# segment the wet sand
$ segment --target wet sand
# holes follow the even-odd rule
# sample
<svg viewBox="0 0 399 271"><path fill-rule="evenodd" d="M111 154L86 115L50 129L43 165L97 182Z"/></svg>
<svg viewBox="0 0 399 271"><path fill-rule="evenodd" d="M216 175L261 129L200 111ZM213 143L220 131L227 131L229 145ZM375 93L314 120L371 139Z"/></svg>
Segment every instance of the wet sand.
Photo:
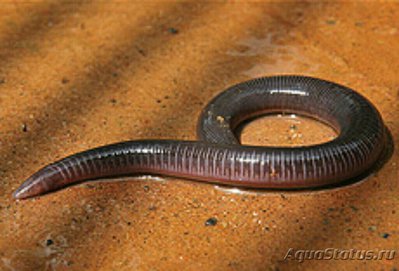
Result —
<svg viewBox="0 0 399 271"><path fill-rule="evenodd" d="M368 98L380 111L396 146L399 142L399 5L392 2L352 4L293 2L253 3L176 3L172 2L128 3L37 1L21 2L0 3L0 97L0 270L391 270L399 270L399 254L392 260L307 260L302 263L284 258L289 249L322 249L329 248L368 250L399 249L398 153L396 149L381 169L359 182L338 188L314 191L243 191L179 179L149 176L129 177L75 186L31 200L15 201L10 195L29 175L48 163L82 150L119 141L152 138L196 140L196 122L202 108L215 95L229 86L254 77L278 74L300 74L318 77L349 86ZM334 130L320 123L301 118L265 117L249 123L243 130L242 143L258 145L301 145L327 141L335 136Z"/></svg>

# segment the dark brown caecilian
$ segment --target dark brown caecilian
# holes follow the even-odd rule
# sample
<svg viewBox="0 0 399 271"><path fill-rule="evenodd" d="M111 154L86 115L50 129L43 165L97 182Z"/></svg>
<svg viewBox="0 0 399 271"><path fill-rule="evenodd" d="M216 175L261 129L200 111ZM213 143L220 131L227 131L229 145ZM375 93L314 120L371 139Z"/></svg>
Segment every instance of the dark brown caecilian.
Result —
<svg viewBox="0 0 399 271"><path fill-rule="evenodd" d="M251 80L231 87L214 98L203 111L198 124L199 141L151 140L122 142L89 150L70 156L44 167L34 174L15 191L14 198L21 199L35 196L64 187L71 184L102 177L141 173L153 173L237 186L265 188L312 188L337 183L359 175L375 163L383 151L386 139L386 132L380 115L373 105L358 93L346 87L320 79L301 76L275 76ZM244 120L257 115L275 112L291 112L309 116L328 123L339 132L338 137L328 142L316 145L296 147L257 147L240 145L233 131L238 124Z"/></svg>

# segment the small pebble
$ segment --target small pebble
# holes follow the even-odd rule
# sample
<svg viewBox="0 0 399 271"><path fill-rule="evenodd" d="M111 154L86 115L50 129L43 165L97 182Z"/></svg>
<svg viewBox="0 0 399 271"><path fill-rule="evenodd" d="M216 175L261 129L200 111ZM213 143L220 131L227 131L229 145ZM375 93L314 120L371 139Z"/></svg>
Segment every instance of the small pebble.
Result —
<svg viewBox="0 0 399 271"><path fill-rule="evenodd" d="M140 55L145 56L146 56L146 52L142 49L137 47L136 48Z"/></svg>
<svg viewBox="0 0 399 271"><path fill-rule="evenodd" d="M350 208L354 211L358 211L358 208L355 206L351 205Z"/></svg>
<svg viewBox="0 0 399 271"><path fill-rule="evenodd" d="M368 227L368 230L373 232L378 228L375 226L372 226Z"/></svg>
<svg viewBox="0 0 399 271"><path fill-rule="evenodd" d="M23 123L21 127L23 132L27 132L28 130L28 128L26 124L24 122L24 125Z"/></svg>
<svg viewBox="0 0 399 271"><path fill-rule="evenodd" d="M330 20L326 20L326 23L330 25L335 25L336 23L336 21L331 19Z"/></svg>
<svg viewBox="0 0 399 271"><path fill-rule="evenodd" d="M205 223L205 226L215 226L217 223L218 222L216 218L212 217L213 218L209 218Z"/></svg>
<svg viewBox="0 0 399 271"><path fill-rule="evenodd" d="M176 28L170 27L168 30L169 33L174 34L178 34L179 32Z"/></svg>
<svg viewBox="0 0 399 271"><path fill-rule="evenodd" d="M385 239L386 239L391 235L387 233L383 233L382 235L381 233L381 237Z"/></svg>
<svg viewBox="0 0 399 271"><path fill-rule="evenodd" d="M52 239L47 239L46 242L46 246L49 246L53 244L54 243Z"/></svg>

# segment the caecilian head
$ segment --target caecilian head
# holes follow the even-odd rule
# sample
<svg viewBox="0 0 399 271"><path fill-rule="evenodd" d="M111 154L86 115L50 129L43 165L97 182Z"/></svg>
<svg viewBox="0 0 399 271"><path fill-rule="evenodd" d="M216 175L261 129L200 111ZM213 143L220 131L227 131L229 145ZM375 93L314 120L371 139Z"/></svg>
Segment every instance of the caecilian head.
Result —
<svg viewBox="0 0 399 271"><path fill-rule="evenodd" d="M15 199L23 199L36 196L50 191L56 189L56 180L61 178L58 172L52 168L51 164L50 166L45 167L35 173L31 176L12 194Z"/></svg>

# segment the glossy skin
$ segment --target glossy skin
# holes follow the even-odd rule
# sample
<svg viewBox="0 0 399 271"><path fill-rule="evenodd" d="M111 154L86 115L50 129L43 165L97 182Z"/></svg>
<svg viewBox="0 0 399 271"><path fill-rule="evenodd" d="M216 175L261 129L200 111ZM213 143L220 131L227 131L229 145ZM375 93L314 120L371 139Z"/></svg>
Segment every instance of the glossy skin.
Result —
<svg viewBox="0 0 399 271"><path fill-rule="evenodd" d="M385 129L380 115L371 103L353 90L331 82L303 76L277 76L256 79L233 86L215 97L204 109L198 123L198 134L200 141L153 140L121 142L89 150L70 156L44 167L29 178L15 191L14 198L21 199L31 197L62 188L68 185L98 178L140 173L159 174L187 178L200 181L246 187L271 188L311 188L338 183L357 176L373 165L382 153L385 143ZM258 147L240 145L233 132L239 123L257 114L283 112L298 113L316 118L329 124L339 132L338 138L323 144L299 147Z"/></svg>

